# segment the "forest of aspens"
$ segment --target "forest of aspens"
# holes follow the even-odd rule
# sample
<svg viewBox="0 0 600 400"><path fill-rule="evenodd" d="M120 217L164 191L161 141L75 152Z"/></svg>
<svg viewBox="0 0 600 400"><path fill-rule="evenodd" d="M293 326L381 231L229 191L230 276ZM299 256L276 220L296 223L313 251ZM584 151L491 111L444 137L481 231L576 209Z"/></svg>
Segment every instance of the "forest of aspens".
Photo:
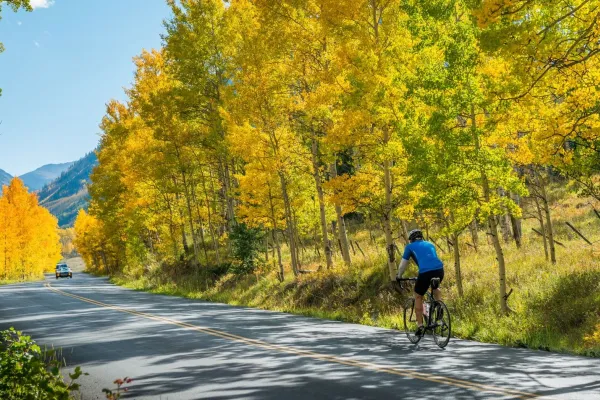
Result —
<svg viewBox="0 0 600 400"><path fill-rule="evenodd" d="M0 284L15 281L19 281L42 278L44 272L53 272L56 264L61 258L61 247L59 241L59 232L57 220L49 211L38 204L37 196L29 192L20 179L14 178L8 186L4 186L0 196Z"/></svg>
<svg viewBox="0 0 600 400"><path fill-rule="evenodd" d="M110 101L101 124L102 134L98 152L99 164L92 176L90 208L76 220L76 246L92 272L112 275L115 281L139 289L390 327L400 326L403 297L392 284L408 231L419 226L445 261L444 296L453 314L453 332L458 337L550 350L600 356L600 265L598 249L600 216L600 0L171 0L172 17L166 21L162 48L144 51L134 59L136 73L125 102Z"/></svg>

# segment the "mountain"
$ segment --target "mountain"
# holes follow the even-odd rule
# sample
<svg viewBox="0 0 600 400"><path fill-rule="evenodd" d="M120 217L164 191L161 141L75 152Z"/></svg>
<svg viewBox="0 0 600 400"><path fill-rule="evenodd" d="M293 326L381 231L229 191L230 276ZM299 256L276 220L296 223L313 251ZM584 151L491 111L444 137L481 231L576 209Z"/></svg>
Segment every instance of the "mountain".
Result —
<svg viewBox="0 0 600 400"><path fill-rule="evenodd" d="M82 158L74 163L56 179L42 188L38 195L41 205L49 209L51 213L57 217L61 227L72 226L80 209L87 209L89 198L87 188L93 168L98 164L96 153L92 152L86 155Z"/></svg>
<svg viewBox="0 0 600 400"><path fill-rule="evenodd" d="M69 161L68 163L56 164L51 164L45 165L33 171L20 176L20 178L29 189L31 191L37 191L43 188L47 184L58 178L64 172L74 163Z"/></svg>
<svg viewBox="0 0 600 400"><path fill-rule="evenodd" d="M12 176L6 172L4 170L0 169L0 195L2 192L2 186L4 185L8 185L10 182L12 178Z"/></svg>

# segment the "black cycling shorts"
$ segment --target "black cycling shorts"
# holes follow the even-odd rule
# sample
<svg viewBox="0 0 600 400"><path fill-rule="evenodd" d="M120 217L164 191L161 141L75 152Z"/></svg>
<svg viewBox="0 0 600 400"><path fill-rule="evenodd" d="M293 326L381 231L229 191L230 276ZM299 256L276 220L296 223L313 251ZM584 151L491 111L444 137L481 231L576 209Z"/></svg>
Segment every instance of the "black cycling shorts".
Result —
<svg viewBox="0 0 600 400"><path fill-rule="evenodd" d="M418 275L414 290L417 294L422 296L426 293L430 286L431 280L433 278L440 278L440 282L442 282L444 277L444 268L425 272Z"/></svg>

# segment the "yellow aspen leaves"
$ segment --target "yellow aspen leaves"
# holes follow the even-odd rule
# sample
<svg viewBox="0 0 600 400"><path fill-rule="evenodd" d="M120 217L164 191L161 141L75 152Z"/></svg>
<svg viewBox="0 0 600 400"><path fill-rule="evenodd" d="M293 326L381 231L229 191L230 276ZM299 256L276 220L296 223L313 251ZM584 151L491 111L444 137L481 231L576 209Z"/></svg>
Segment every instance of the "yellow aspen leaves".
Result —
<svg viewBox="0 0 600 400"><path fill-rule="evenodd" d="M45 272L52 272L56 264L61 258L61 249L57 219L46 209L40 206L36 195L28 192L22 181L18 178L14 178L9 185L3 188L3 193L0 197L0 280L21 280L39 277Z"/></svg>

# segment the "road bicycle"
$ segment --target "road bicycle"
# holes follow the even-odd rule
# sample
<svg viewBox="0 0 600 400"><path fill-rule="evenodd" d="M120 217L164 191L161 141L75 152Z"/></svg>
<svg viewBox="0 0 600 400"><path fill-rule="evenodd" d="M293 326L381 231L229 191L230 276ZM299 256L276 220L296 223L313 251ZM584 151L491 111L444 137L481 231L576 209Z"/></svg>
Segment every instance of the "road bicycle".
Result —
<svg viewBox="0 0 600 400"><path fill-rule="evenodd" d="M446 347L450 339L451 333L451 317L447 307L442 301L435 300L433 294L433 290L438 288L440 284L440 278L433 278L430 283L428 291L425 294L423 302L424 309L423 318L423 323L424 329L422 335L416 335L416 331L418 326L415 308L415 297L408 299L404 307L404 328L407 336L411 343L416 344L420 341L427 331L432 332L435 343L441 348ZM398 282L416 282L418 278L405 278L403 279L398 279Z"/></svg>

